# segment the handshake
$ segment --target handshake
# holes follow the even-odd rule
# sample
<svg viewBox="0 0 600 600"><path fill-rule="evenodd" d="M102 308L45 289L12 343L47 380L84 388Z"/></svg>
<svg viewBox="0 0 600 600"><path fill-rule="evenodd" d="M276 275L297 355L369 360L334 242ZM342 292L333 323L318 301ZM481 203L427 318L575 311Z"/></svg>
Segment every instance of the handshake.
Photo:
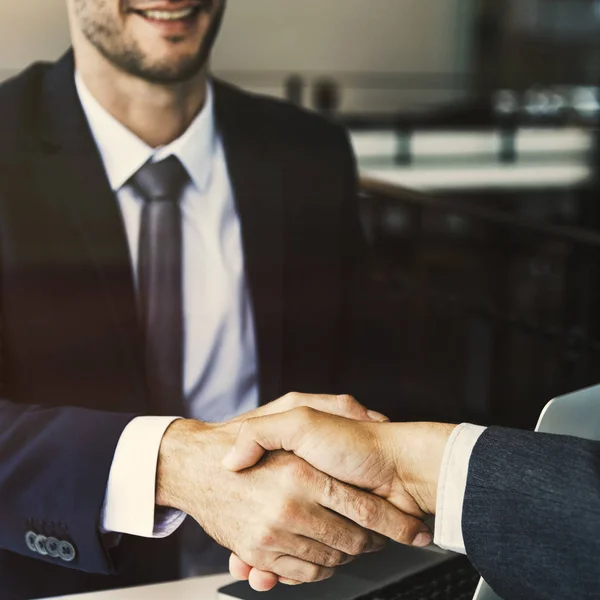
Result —
<svg viewBox="0 0 600 600"><path fill-rule="evenodd" d="M167 431L161 444L157 476L156 501L158 505L179 509L192 516L212 538L232 551L230 569L235 578L249 580L254 590L267 591L279 582L290 585L322 580L331 576L335 568L347 563L360 554L383 549L387 538L409 545L426 546L432 542L431 532L423 520L436 512L437 485L445 446L455 426L429 423L390 423L383 415L369 411L350 396L289 395L226 424L211 424L190 420L175 421Z"/></svg>

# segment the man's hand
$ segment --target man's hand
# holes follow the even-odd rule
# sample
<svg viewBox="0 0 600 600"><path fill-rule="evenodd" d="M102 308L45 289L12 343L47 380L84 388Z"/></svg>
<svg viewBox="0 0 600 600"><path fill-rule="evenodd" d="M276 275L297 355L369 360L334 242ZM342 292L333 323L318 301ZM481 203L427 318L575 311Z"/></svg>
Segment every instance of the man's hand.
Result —
<svg viewBox="0 0 600 600"><path fill-rule="evenodd" d="M295 393L289 393L282 397L250 412L239 416L228 422L241 422L249 419L278 414L298 408L310 408L334 415L360 421L389 422L388 418L381 413L369 410L350 395L330 395Z"/></svg>
<svg viewBox="0 0 600 600"><path fill-rule="evenodd" d="M278 415L248 420L241 426L234 450L226 457L224 465L233 470L243 470L258 461L266 451L283 449L294 453L319 470L345 482L377 494L408 515L419 518L435 513L438 481L442 458L447 441L455 426L429 423L401 424L356 422L307 408L300 408ZM272 587L277 581L270 573L258 573L234 555L230 563L232 574L241 579L251 578L258 579ZM416 545L428 545L432 536L422 532L412 541Z"/></svg>
<svg viewBox="0 0 600 600"><path fill-rule="evenodd" d="M156 498L159 505L177 508L189 514L220 544L232 550L247 564L286 579L303 582L317 581L332 575L332 568L348 561L352 556L382 548L385 542L381 534L391 533L403 540L411 540L424 525L417 520L408 518L381 499L336 480L289 453L277 452L263 458L256 466L237 474L223 467L223 459L233 447L244 421L238 420L222 425L212 425L190 420L181 420L173 423L163 438L159 457ZM356 418L385 420L382 415L368 415L366 409L349 397L292 395L253 412L259 418L273 418L275 412L303 404Z"/></svg>

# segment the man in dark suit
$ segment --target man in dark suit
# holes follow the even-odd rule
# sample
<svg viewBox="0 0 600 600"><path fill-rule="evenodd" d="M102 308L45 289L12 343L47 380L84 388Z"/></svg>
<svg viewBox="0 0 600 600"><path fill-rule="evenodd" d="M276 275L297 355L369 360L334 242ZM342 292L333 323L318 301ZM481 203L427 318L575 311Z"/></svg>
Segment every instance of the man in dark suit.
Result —
<svg viewBox="0 0 600 600"><path fill-rule="evenodd" d="M379 534L402 530L401 541L412 542L423 525L416 519L408 520L386 502L330 479L291 455L275 455L243 477L226 472L220 464L240 425L234 418L255 408L257 415L305 404L363 419L378 419L350 398L287 396L274 405L257 408L293 389L341 392L351 299L364 252L357 211L355 165L346 135L340 128L283 103L246 94L208 77L206 63L225 9L225 0L68 0L73 47L56 65L36 64L0 88L0 269L2 398L0 405L0 587L3 600L66 594L177 578L185 544L175 533L187 512L213 537L252 565L296 581L319 580L351 555L381 547L382 537L363 528L365 502L380 513ZM195 566L195 539L191 539L187 566Z"/></svg>
<svg viewBox="0 0 600 600"><path fill-rule="evenodd" d="M303 407L284 413L246 420L226 464L233 470L242 470L254 464L268 450L285 448L331 476L376 493L410 515L420 518L436 514L435 541L440 547L466 554L496 593L505 600L550 600L557 599L590 600L600 598L600 443L572 437L462 424L458 426L435 423L360 423ZM234 556L231 563L232 573L242 580L250 577L264 589L274 586L278 580L271 573L257 571Z"/></svg>

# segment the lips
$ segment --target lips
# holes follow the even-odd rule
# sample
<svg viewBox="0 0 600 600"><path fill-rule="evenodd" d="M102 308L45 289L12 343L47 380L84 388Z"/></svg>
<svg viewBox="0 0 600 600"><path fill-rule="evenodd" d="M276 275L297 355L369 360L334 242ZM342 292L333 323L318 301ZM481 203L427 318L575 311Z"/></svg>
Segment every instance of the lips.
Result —
<svg viewBox="0 0 600 600"><path fill-rule="evenodd" d="M173 21L185 19L190 17L197 12L197 8L184 8L186 9L170 10L166 11L162 10L157 10L135 11L148 19L162 21Z"/></svg>
<svg viewBox="0 0 600 600"><path fill-rule="evenodd" d="M202 10L210 9L212 5L212 0L189 2L165 3L164 0L161 2L145 2L130 6L128 10L153 21L178 21L188 19Z"/></svg>

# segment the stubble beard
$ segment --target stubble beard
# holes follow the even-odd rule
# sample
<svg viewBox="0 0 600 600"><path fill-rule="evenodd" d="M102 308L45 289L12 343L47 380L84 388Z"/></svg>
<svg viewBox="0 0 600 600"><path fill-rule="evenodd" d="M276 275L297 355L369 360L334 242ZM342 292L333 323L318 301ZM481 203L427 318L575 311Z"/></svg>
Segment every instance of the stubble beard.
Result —
<svg viewBox="0 0 600 600"><path fill-rule="evenodd" d="M133 76L152 83L167 85L182 83L194 77L205 67L219 32L225 11L226 0L223 0L218 10L215 14L198 50L195 54L181 58L176 62L151 62L145 55L135 40L127 37L120 29L117 19L112 17L106 0L74 0L75 14L82 32L86 39L111 63L119 69ZM173 44L183 43L184 37L174 36L166 39Z"/></svg>

